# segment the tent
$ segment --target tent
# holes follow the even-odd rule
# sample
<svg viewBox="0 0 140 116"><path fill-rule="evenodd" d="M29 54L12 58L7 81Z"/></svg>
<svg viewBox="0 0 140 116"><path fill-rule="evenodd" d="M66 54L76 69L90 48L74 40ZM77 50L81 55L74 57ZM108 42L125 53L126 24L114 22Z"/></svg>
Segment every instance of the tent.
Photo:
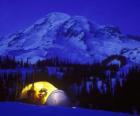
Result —
<svg viewBox="0 0 140 116"><path fill-rule="evenodd" d="M32 83L24 87L21 93L20 98L23 101L30 103L39 104L44 105L42 104L54 105L52 106L57 105L64 105L68 104L68 98L64 91L58 89L50 83L48 82L34 82L36 83Z"/></svg>
<svg viewBox="0 0 140 116"><path fill-rule="evenodd" d="M64 106L68 106L69 104L69 100L67 96L64 91L60 90L56 90L52 92L49 96L47 100L47 104L53 106L59 106L57 105Z"/></svg>

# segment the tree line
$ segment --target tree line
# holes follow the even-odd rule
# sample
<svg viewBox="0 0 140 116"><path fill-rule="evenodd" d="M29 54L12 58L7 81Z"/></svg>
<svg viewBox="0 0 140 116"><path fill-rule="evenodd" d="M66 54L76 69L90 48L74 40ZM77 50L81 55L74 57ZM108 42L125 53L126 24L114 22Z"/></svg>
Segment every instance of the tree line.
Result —
<svg viewBox="0 0 140 116"><path fill-rule="evenodd" d="M48 81L54 85L58 88L63 90L67 93L71 100L72 105L87 108L96 109L100 109L116 111L131 112L135 109L135 110L140 111L140 99L139 101L140 95L139 91L140 89L140 70L139 66L134 66L129 69L127 74L123 74L126 72L122 72L121 77L115 79L115 88L112 88L112 80L121 67L125 66L126 60L124 57L116 55L112 55L100 63L86 64L75 64L68 61L60 61L58 58L48 59L41 61L40 60L35 64L31 64L27 59L27 62L20 61L16 61L15 58L11 58L7 56L4 58L0 57L0 70L7 69L12 69L23 68L21 67L27 68L32 67L32 72L26 72L24 79L23 80L21 72L15 71L17 72L0 72L0 101L6 101L8 100L13 101L17 101L23 88L27 85L34 82L41 81ZM58 78L56 74L49 75L49 67L55 67L59 68L59 71L63 72L62 78ZM108 64L115 59L120 61L121 65ZM109 71L110 73L108 76L105 71ZM100 90L98 84L100 81ZM86 89L88 84L88 90Z"/></svg>

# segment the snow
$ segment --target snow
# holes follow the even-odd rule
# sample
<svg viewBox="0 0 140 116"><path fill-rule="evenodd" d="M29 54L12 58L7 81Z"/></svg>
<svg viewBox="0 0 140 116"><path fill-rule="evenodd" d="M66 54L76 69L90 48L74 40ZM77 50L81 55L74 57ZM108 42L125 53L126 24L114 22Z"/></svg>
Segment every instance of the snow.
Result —
<svg viewBox="0 0 140 116"><path fill-rule="evenodd" d="M115 93L116 83L116 78L112 78L111 81L111 86L113 95Z"/></svg>
<svg viewBox="0 0 140 116"><path fill-rule="evenodd" d="M60 71L60 68L58 67L49 67L47 68L48 70L48 75L50 76L55 75L58 79L62 79L62 78L64 74L64 72Z"/></svg>
<svg viewBox="0 0 140 116"><path fill-rule="evenodd" d="M90 89L93 88L93 82L91 81L87 81L86 84L86 88L87 92L91 93L90 92Z"/></svg>
<svg viewBox="0 0 140 116"><path fill-rule="evenodd" d="M17 68L15 69L0 69L0 73L3 74L4 73L8 74L13 73L20 73L21 75L21 77L24 81L26 78L26 74L29 74L33 72L33 69L31 68Z"/></svg>
<svg viewBox="0 0 140 116"><path fill-rule="evenodd" d="M0 105L0 114L6 116L12 116L10 115L19 116L130 116L130 114L117 112L116 114L116 112L112 112L99 110L90 110L84 109L73 107L74 108L66 107L56 107L46 106L32 105L26 104L15 102L1 102Z"/></svg>
<svg viewBox="0 0 140 116"><path fill-rule="evenodd" d="M121 61L114 59L116 60L111 61L108 65L108 66L111 65L118 65L120 68L121 64Z"/></svg>
<svg viewBox="0 0 140 116"><path fill-rule="evenodd" d="M128 39L127 36L123 35L118 28L119 27L104 25L100 25L84 17L80 16L71 16L67 14L63 13L55 12L47 15L36 22L28 28L24 30L17 33L15 33L8 37L6 37L0 40L0 55L7 55L14 56L18 59L22 59L26 62L27 58L34 64L37 60L41 60L47 58L57 57L63 60L70 60L71 62L84 63L100 62L108 57L108 56L113 55L123 55L131 61L135 63L139 64L140 60L140 52L139 48L140 42L132 39ZM127 53L121 54L122 49L126 49L130 50ZM131 54L130 56L130 52L134 52Z"/></svg>

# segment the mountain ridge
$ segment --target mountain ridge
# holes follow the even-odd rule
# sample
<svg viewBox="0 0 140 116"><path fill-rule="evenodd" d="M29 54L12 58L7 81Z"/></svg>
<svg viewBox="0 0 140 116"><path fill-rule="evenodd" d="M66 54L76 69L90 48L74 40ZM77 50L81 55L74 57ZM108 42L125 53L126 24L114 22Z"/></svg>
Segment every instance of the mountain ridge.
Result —
<svg viewBox="0 0 140 116"><path fill-rule="evenodd" d="M47 15L43 18L39 20L32 25L28 28L24 30L14 34L10 36L0 40L0 55L4 55L15 56L17 60L23 59L25 62L28 58L30 62L34 63L38 60L49 59L54 57L58 57L60 59L65 60L69 60L72 62L87 63L100 62L112 55L120 55L124 56L129 60L134 63L140 63L140 51L139 53L140 45L140 41L139 41L132 39L128 39L127 35L122 34L118 27L117 27L110 25L101 25L97 24L90 20L82 16L71 16L67 14L63 13L55 12ZM123 50L125 51L126 48L127 52L122 52Z"/></svg>

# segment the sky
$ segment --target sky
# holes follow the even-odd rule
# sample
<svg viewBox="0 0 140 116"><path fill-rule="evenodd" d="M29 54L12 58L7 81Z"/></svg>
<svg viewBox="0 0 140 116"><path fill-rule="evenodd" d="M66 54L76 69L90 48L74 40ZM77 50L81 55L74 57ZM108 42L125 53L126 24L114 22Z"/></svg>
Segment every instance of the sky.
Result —
<svg viewBox="0 0 140 116"><path fill-rule="evenodd" d="M126 34L140 35L140 0L0 0L0 35L6 35L26 28L31 25L36 21L51 12L62 12L67 13L71 15L81 15L86 17L100 24L109 24L114 25L120 27L121 31Z"/></svg>

